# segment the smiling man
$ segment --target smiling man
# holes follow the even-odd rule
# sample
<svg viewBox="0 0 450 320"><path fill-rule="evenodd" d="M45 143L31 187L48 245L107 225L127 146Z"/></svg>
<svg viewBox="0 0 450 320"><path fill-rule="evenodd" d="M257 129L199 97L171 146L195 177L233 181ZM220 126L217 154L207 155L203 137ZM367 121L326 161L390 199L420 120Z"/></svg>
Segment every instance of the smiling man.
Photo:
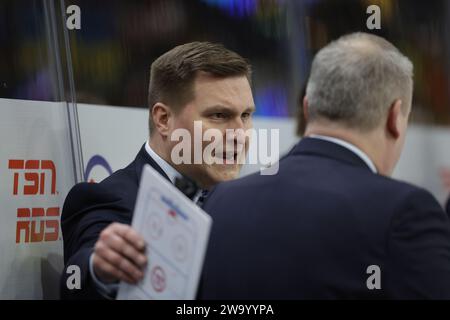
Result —
<svg viewBox="0 0 450 320"><path fill-rule="evenodd" d="M76 265L81 268L81 290L68 290L66 283L68 275L64 269L61 281L61 298L99 299L116 297L118 282L137 283L143 276L143 269L147 262L143 238L130 226L143 166L148 164L173 183L192 180L203 190L207 190L219 182L237 178L241 166L237 160L237 153L224 149L211 155L226 161L213 163L193 161L197 152L202 154L209 142L202 143L201 150L194 150L194 141L191 141L191 161L180 163L173 158L173 149L177 144L177 134L181 131L195 135L195 124L201 124L202 130L214 129L221 134L222 144L243 150L244 156L248 149L248 141L240 139L237 135L227 136L227 129L245 131L251 128L254 103L250 85L251 67L244 58L220 45L206 42L194 42L176 47L161 56L152 63L149 90L149 117L150 139L144 144L133 162L125 168L116 172L99 184L80 183L69 192L64 205L62 216L62 229L64 240L64 256L65 266ZM193 199L197 202L201 202L199 193Z"/></svg>

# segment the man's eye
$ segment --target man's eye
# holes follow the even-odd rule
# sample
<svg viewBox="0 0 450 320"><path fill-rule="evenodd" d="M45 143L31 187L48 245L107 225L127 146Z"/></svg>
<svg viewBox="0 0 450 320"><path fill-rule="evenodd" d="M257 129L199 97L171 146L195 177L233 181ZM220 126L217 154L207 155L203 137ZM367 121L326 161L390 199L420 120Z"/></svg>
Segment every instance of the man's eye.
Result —
<svg viewBox="0 0 450 320"><path fill-rule="evenodd" d="M240 116L244 119L246 119L250 118L251 114L247 112L245 113L244 113Z"/></svg>
<svg viewBox="0 0 450 320"><path fill-rule="evenodd" d="M210 116L214 119L226 119L227 115L224 113L215 113Z"/></svg>

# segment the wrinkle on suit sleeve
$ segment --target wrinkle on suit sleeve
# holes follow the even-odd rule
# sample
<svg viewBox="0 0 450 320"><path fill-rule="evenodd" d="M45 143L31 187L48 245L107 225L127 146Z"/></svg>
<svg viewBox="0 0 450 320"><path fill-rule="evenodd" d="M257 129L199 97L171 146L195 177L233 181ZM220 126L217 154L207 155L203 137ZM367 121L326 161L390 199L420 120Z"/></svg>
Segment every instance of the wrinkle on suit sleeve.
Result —
<svg viewBox="0 0 450 320"><path fill-rule="evenodd" d="M394 296L389 298L418 299L450 299L450 222L448 217L430 193L424 190L416 189L407 196L399 207L398 212L392 219L388 237L387 252L387 260L385 278L382 282Z"/></svg>
<svg viewBox="0 0 450 320"><path fill-rule="evenodd" d="M89 258L93 251L94 246L102 230L107 227L110 223L116 222L131 224L131 208L127 207L120 197L109 193L99 184L94 184L82 183L75 186L69 193L64 204L61 220L61 225L64 242L64 261L65 265L61 279L60 291L62 299L102 299L104 298L97 290L89 271ZM80 267L81 273L81 289L68 289L66 283L68 275L66 271L69 265L76 265Z"/></svg>

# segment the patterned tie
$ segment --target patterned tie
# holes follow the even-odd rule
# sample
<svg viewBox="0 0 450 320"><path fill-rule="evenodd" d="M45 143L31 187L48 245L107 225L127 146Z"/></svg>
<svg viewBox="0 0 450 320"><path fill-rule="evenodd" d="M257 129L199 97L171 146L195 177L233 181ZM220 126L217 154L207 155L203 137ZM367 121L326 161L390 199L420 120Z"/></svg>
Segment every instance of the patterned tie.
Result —
<svg viewBox="0 0 450 320"><path fill-rule="evenodd" d="M196 202L197 205L201 207L206 199L208 194L208 191L206 190L201 190L201 193L199 197Z"/></svg>
<svg viewBox="0 0 450 320"><path fill-rule="evenodd" d="M175 178L175 186L189 198L189 199L194 200L195 197L198 193L200 189L198 187L195 182L188 178L184 176L180 177Z"/></svg>

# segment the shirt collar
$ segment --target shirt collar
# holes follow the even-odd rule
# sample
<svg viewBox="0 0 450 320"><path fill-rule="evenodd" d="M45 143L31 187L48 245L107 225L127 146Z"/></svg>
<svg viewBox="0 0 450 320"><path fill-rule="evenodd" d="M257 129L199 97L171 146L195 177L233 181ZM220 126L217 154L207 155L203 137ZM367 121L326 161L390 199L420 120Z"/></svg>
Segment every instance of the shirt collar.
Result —
<svg viewBox="0 0 450 320"><path fill-rule="evenodd" d="M317 135L313 134L308 136L311 138L314 138L331 142L339 145L349 150L361 158L371 170L373 173L377 174L378 172L376 167L373 162L366 153L354 145L344 140L333 137L321 135Z"/></svg>
<svg viewBox="0 0 450 320"><path fill-rule="evenodd" d="M145 145L145 149L146 151L149 155L160 167L168 177L173 184L175 184L175 182L176 178L180 178L183 176L166 161L157 154L150 146L149 141L147 141Z"/></svg>

